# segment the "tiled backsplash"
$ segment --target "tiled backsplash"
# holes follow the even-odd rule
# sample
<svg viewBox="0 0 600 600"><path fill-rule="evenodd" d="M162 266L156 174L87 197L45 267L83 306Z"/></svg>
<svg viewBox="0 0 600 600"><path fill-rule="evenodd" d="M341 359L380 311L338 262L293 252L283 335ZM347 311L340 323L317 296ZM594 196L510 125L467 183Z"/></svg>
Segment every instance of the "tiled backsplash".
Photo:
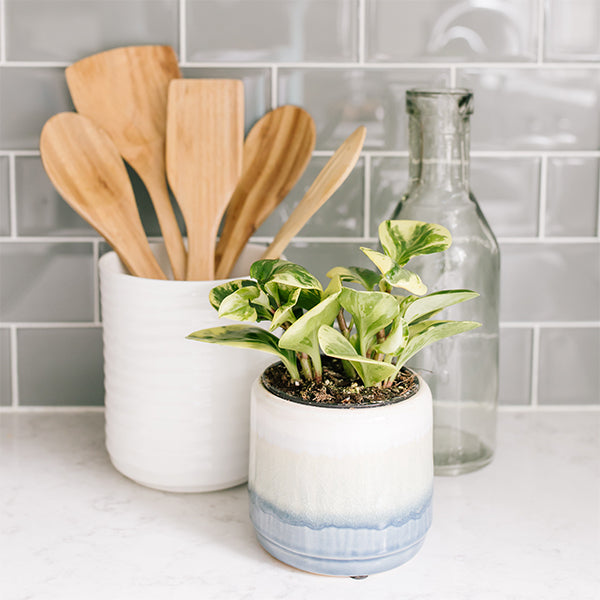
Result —
<svg viewBox="0 0 600 600"><path fill-rule="evenodd" d="M286 103L301 104L315 117L318 144L312 161L297 187L257 233L257 240L267 241L276 231L336 146L360 123L369 128L363 156L347 182L301 232L286 254L322 276L331 265L365 262L356 246L376 244L376 225L392 213L407 181L407 144L404 92L413 86L468 86L475 91L475 113L472 119L472 187L502 246L501 403L516 406L600 406L600 248L599 225L600 100L600 0L103 0L0 0L0 405L6 407L99 405L103 404L101 327L96 262L105 245L57 194L42 169L38 149L41 126L54 112L73 110L64 79L64 67L80 58L118 45L169 44L177 50L185 77L233 77L245 80L247 128L271 107ZM148 235L159 236L156 220L142 184L133 178Z"/></svg>

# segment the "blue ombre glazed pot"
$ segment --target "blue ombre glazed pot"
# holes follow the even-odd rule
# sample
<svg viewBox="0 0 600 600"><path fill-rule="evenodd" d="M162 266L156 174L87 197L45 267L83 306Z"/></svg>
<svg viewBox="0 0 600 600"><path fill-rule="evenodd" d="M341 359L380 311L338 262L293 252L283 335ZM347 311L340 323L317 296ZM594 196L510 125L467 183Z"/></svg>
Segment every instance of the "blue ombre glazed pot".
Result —
<svg viewBox="0 0 600 600"><path fill-rule="evenodd" d="M406 562L417 553L431 524L433 476L432 427L432 402L430 390L424 380L416 375L418 390L385 404L350 408L308 404L278 395L264 386L261 377L253 384L251 404L249 489L250 495L250 516L260 544L274 557L294 567L318 574L344 576L365 576L394 568Z"/></svg>

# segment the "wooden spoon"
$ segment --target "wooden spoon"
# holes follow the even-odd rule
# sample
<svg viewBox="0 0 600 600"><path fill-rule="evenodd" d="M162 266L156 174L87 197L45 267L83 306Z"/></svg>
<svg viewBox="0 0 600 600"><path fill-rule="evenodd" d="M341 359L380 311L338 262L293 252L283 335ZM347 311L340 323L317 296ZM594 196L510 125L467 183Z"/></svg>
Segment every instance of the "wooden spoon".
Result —
<svg viewBox="0 0 600 600"><path fill-rule="evenodd" d="M205 280L214 279L215 269L214 261L216 239L220 222L241 173L244 132L244 93L242 81L219 79L182 79L172 81L169 88L166 145L166 165L168 180L180 206L187 226L189 253L188 257L187 280Z"/></svg>
<svg viewBox="0 0 600 600"><path fill-rule="evenodd" d="M228 277L242 250L251 236L287 195L304 171L311 157L316 137L314 120L306 111L296 106L286 105L269 112L256 123L249 133L244 143L243 154L243 173L228 206L224 224L216 250L216 279L222 279Z"/></svg>
<svg viewBox="0 0 600 600"><path fill-rule="evenodd" d="M166 110L168 85L172 79L181 77L175 53L170 46L140 46L119 48L97 54L78 61L66 69L67 83L77 111L93 120L108 133L125 159L138 174L147 188L155 209L175 279L184 279L186 268L186 251L169 196L165 175L164 151L165 147Z"/></svg>
<svg viewBox="0 0 600 600"><path fill-rule="evenodd" d="M266 259L279 257L291 240L302 228L312 216L341 185L346 179L358 160L366 135L366 130L365 126L360 126L343 142L326 164L294 210L277 234L271 244L263 254L261 258Z"/></svg>
<svg viewBox="0 0 600 600"><path fill-rule="evenodd" d="M43 127L40 142L41 157L45 169L53 184L69 205L104 237L116 252L125 266L133 275L155 279L167 279L151 251L142 225L128 174L119 152L109 136L86 117L73 112L64 112L51 117Z"/></svg>

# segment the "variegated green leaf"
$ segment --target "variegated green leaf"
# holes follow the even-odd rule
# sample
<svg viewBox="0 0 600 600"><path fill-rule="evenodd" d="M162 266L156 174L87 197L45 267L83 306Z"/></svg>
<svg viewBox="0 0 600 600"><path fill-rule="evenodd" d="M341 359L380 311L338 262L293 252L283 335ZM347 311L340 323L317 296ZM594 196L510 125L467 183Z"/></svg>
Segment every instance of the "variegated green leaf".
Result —
<svg viewBox="0 0 600 600"><path fill-rule="evenodd" d="M334 294L325 299L319 304L303 315L288 328L282 335L279 341L280 347L299 352L303 352L309 355L315 368L320 372L320 354L317 336L319 328L323 325L331 325L334 321L340 309L339 298L339 294Z"/></svg>
<svg viewBox="0 0 600 600"><path fill-rule="evenodd" d="M296 288L289 296L286 302L279 307L273 315L270 331L273 331L286 322L293 323L296 319L293 310L296 306L301 292L301 288Z"/></svg>
<svg viewBox="0 0 600 600"><path fill-rule="evenodd" d="M467 290L444 290L419 298L415 298L408 304L404 313L404 317L409 324L413 324L421 321L430 319L443 309L451 306L479 296L477 293Z"/></svg>
<svg viewBox="0 0 600 600"><path fill-rule="evenodd" d="M367 247L361 247L360 249L375 265L380 271L383 275L395 267L396 265L393 260L393 259L386 255Z"/></svg>
<svg viewBox="0 0 600 600"><path fill-rule="evenodd" d="M443 226L420 221L406 220L387 220L380 224L378 231L380 242L385 253L399 266L404 266L413 256L436 253L446 250L451 245L451 236L448 230Z"/></svg>
<svg viewBox="0 0 600 600"><path fill-rule="evenodd" d="M389 283L393 287L405 289L409 292L420 295L427 293L427 288L418 275L405 269L399 264L395 263L393 259L386 255L366 247L361 247L361 249L383 274L385 282Z"/></svg>
<svg viewBox="0 0 600 600"><path fill-rule="evenodd" d="M257 313L256 308L252 306L251 301L259 296L260 292L257 287L243 287L228 295L223 299L219 307L218 313L219 317L240 321L248 321L253 322L257 320Z"/></svg>
<svg viewBox="0 0 600 600"><path fill-rule="evenodd" d="M210 343L244 348L257 349L277 356L284 364L294 380L299 380L300 376L297 367L294 353L280 347L276 336L260 327L244 325L228 325L196 331L187 336L188 339Z"/></svg>
<svg viewBox="0 0 600 600"><path fill-rule="evenodd" d="M407 343L409 336L409 330L406 321L399 314L394 320L390 329L384 341L375 345L374 347L379 353L390 354L394 356L400 353Z"/></svg>
<svg viewBox="0 0 600 600"><path fill-rule="evenodd" d="M396 317L399 313L399 308L397 300L389 294L376 291L358 291L348 288L343 288L340 295L340 304L353 318L358 335L361 354L366 355L368 351L375 342L375 337L378 332L388 326Z"/></svg>
<svg viewBox="0 0 600 600"><path fill-rule="evenodd" d="M327 272L327 277L332 278L338 276L341 280L346 282L357 283L369 291L373 290L378 286L381 276L374 270L358 267L336 267Z"/></svg>
<svg viewBox="0 0 600 600"><path fill-rule="evenodd" d="M396 373L396 367L392 364L381 361L377 361L360 355L346 338L338 331L332 327L324 325L318 330L318 341L324 353L329 356L345 360L351 363L359 375L365 386L369 387L374 385Z"/></svg>
<svg viewBox="0 0 600 600"><path fill-rule="evenodd" d="M427 286L422 281L418 275L402 267L396 265L384 275L385 279L392 287L404 289L412 294L421 295L425 294L427 291Z"/></svg>
<svg viewBox="0 0 600 600"><path fill-rule="evenodd" d="M482 324L470 321L424 321L409 327L409 340L404 349L399 355L397 365L398 369L417 353L430 344L445 338L477 328Z"/></svg>
<svg viewBox="0 0 600 600"><path fill-rule="evenodd" d="M320 282L304 268L300 265L279 259L266 259L257 261L251 266L250 272L250 276L263 286L269 283L274 283L306 289L322 289Z"/></svg>
<svg viewBox="0 0 600 600"><path fill-rule="evenodd" d="M209 292L209 303L217 310L218 310L223 300L231 294L244 287L253 287L258 289L256 282L250 280L238 279L239 280L230 281L215 287Z"/></svg>
<svg viewBox="0 0 600 600"><path fill-rule="evenodd" d="M331 277L331 279L327 287L322 294L322 299L326 298L332 295L337 294L341 291L342 287L342 282L339 276L335 275Z"/></svg>

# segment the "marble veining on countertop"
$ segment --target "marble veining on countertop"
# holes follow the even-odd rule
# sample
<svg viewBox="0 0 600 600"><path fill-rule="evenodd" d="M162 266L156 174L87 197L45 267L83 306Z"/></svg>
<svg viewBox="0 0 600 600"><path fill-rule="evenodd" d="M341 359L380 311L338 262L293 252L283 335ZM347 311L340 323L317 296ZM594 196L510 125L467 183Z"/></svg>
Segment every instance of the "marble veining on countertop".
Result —
<svg viewBox="0 0 600 600"><path fill-rule="evenodd" d="M246 486L205 494L170 494L141 487L120 475L111 465L104 448L103 413L1 413L0 418L0 594L1 600L58 599L114 600L195 599L326 599L487 600L598 600L600 596L600 411L502 412L499 417L497 457L483 470L459 477L435 479L433 526L420 553L403 567L361 581L313 575L296 570L271 558L257 543L249 520Z"/></svg>

